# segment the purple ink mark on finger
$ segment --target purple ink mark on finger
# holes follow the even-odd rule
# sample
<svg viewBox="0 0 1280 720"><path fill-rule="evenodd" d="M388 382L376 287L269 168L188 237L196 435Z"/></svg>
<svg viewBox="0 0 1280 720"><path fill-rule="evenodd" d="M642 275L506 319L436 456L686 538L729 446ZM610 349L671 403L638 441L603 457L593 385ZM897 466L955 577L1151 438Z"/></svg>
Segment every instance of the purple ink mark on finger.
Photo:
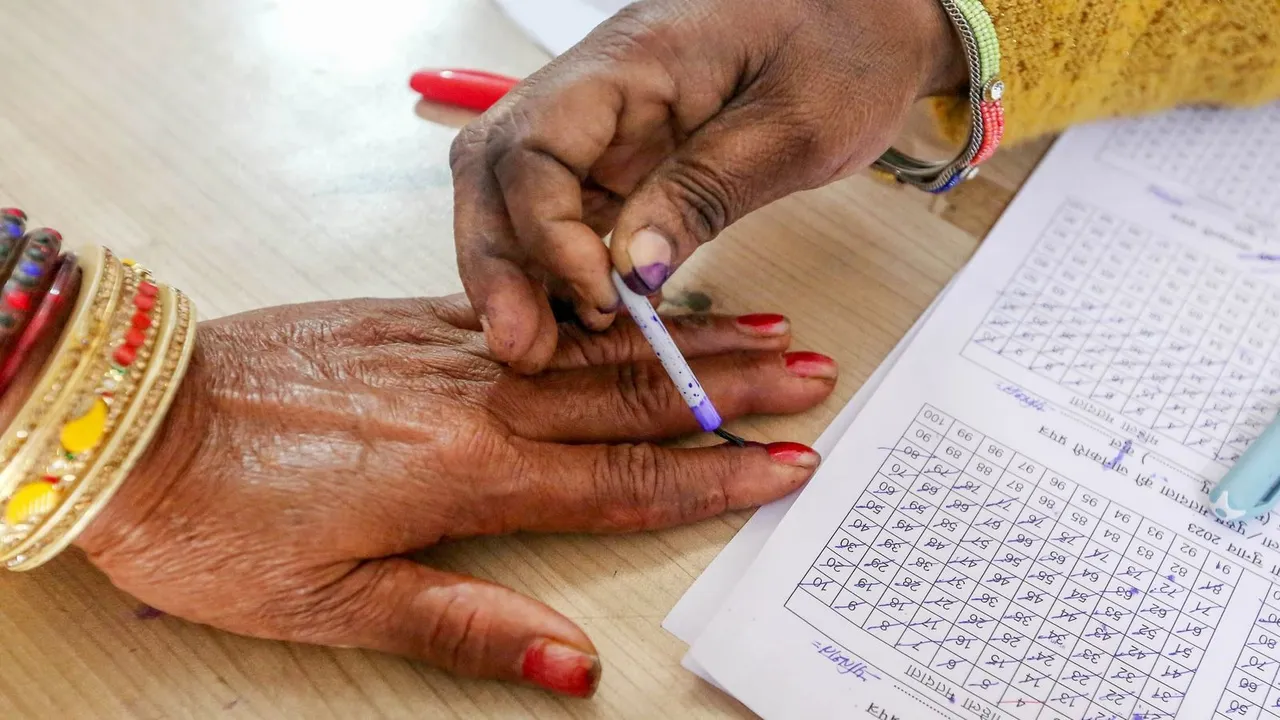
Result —
<svg viewBox="0 0 1280 720"><path fill-rule="evenodd" d="M637 267L623 277L624 283L634 292L641 295L649 295L657 291L667 279L670 271L669 267L663 263L650 263L652 264Z"/></svg>

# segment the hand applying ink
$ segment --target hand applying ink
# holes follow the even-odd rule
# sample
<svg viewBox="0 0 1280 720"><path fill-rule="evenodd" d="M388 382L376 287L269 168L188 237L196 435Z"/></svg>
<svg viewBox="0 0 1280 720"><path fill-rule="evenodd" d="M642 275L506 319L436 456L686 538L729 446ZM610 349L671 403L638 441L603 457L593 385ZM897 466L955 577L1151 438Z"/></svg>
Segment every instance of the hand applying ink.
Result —
<svg viewBox="0 0 1280 720"><path fill-rule="evenodd" d="M746 447L746 441L722 428L721 417L649 301L628 287L615 270L611 276L621 300L703 430L711 432L739 447ZM424 70L412 75L410 86L430 102L439 102L484 112L506 94L519 81L479 71L451 70L436 71ZM654 267L637 269L641 277L647 275Z"/></svg>
<svg viewBox="0 0 1280 720"><path fill-rule="evenodd" d="M601 25L587 39L514 88L459 135L450 154L455 184L455 232L460 273L468 296L484 320L487 342L496 357L521 372L537 372L555 352L556 326L549 296L570 300L587 328L602 330L616 318L620 299L609 275L614 268L634 293L654 295L687 256L741 216L787 194L829 183L865 167L891 143L916 99L964 86L967 70L961 46L937 0L806 2L798 0L640 0ZM613 242L607 249L599 239L612 231Z"/></svg>

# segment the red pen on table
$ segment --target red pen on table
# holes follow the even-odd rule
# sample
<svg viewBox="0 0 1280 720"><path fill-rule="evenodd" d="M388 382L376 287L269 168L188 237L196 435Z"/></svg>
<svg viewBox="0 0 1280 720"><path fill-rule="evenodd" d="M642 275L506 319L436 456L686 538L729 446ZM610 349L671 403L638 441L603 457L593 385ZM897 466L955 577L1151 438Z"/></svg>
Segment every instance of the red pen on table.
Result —
<svg viewBox="0 0 1280 720"><path fill-rule="evenodd" d="M421 70L413 74L410 80L410 87L428 101L481 112L487 110L518 83L518 79L478 70L454 69Z"/></svg>

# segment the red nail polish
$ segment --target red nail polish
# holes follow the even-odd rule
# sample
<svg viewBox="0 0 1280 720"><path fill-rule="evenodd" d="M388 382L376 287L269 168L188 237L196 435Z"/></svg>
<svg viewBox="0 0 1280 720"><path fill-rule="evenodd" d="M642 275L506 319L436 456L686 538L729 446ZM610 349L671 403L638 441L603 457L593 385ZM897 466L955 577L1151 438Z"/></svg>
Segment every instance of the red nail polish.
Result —
<svg viewBox="0 0 1280 720"><path fill-rule="evenodd" d="M766 446L767 451L773 460L788 465L807 468L814 468L819 464L821 459L817 452L805 445L793 442L776 442Z"/></svg>
<svg viewBox="0 0 1280 720"><path fill-rule="evenodd" d="M787 370L794 375L804 378L836 379L838 375L838 366L832 358L818 353L806 351L799 351L785 354L784 358Z"/></svg>
<svg viewBox="0 0 1280 720"><path fill-rule="evenodd" d="M771 313L741 315L735 320L740 326L752 333L767 336L774 336L783 334L788 330L789 324L785 316Z"/></svg>
<svg viewBox="0 0 1280 720"><path fill-rule="evenodd" d="M586 698L594 694L601 674L601 667L598 657L581 651L561 643L549 640L536 640L526 651L522 664L522 676L526 681L551 691L575 697Z"/></svg>

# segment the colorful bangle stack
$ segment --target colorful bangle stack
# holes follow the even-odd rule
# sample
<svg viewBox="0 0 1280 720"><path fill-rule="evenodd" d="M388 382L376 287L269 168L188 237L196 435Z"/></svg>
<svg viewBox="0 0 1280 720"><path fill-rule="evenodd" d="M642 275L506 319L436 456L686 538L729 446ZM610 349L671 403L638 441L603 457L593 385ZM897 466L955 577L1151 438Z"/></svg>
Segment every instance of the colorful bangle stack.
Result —
<svg viewBox="0 0 1280 720"><path fill-rule="evenodd" d="M26 233L17 249L16 262L12 265L0 291L0 347L8 352L10 340L22 333L28 322L32 312L46 292L55 270L61 261L60 253L62 238L55 230L40 229Z"/></svg>
<svg viewBox="0 0 1280 720"><path fill-rule="evenodd" d="M108 249L99 248L83 256L81 288L73 312L31 391L0 439L0 561L14 571L38 567L69 545L104 507L150 443L168 409L194 348L195 328L192 303L179 291L156 282L149 271L131 262L118 260ZM10 379L52 318L74 293L78 257L64 256L30 323L0 368L0 378Z"/></svg>
<svg viewBox="0 0 1280 720"><path fill-rule="evenodd" d="M1000 47L995 27L981 0L940 0L960 37L969 67L969 83L968 98L971 111L971 130L966 146L954 160L941 162L925 162L890 148L873 165L874 169L896 180L933 193L943 193L977 174L979 165L989 159L998 147L1004 133L1004 113L1002 103L1004 85L1000 77Z"/></svg>

